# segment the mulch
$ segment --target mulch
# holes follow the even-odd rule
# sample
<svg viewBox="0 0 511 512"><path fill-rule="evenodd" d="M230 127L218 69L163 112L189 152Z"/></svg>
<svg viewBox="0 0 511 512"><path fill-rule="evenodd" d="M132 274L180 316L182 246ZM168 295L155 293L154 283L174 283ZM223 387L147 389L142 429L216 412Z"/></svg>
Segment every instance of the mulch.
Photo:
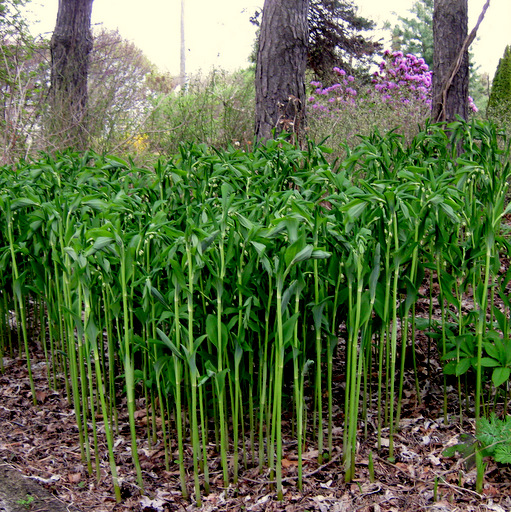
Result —
<svg viewBox="0 0 511 512"><path fill-rule="evenodd" d="M120 429L114 441L122 490L122 502L116 504L110 479L106 445L100 421L97 428L100 451L99 460L100 478L90 474L80 454L78 434L72 407L65 398L65 390L49 388L46 363L33 355L32 368L36 386L37 406L33 404L25 361L22 357L4 357L4 373L0 375L0 469L11 476L0 480L0 511L15 512L22 510L59 512L63 510L104 512L119 511L151 512L186 511L283 511L356 512L411 511L511 511L511 470L488 459L483 494L475 493L476 470L463 458L442 456L444 449L459 442L461 434L474 435L475 424L467 417L459 421L456 388L448 387L450 408L448 421L444 422L442 377L439 364L426 371L424 354L418 353L421 399L415 396L410 371L407 376L401 423L394 442L395 458L393 462L388 461L388 431L383 429L380 450L377 445L377 418L369 412L366 425L360 425L355 481L345 484L341 458L343 428L342 407L337 405L332 459L319 466L314 443L307 446L304 455L304 487L301 491L296 488L297 463L291 433L285 439L283 460L284 500L279 502L269 473L261 474L253 463L241 468L238 484L223 488L220 462L212 445L209 466L211 489L199 508L192 498L184 499L181 495L177 465L171 464L170 472L165 470L163 448L159 442L151 444L143 434L147 416L142 398L137 404L137 420L141 427L139 451L144 480L144 490L139 489L130 459L128 418L120 403ZM19 497L25 483L26 493L38 497L33 485L43 493L41 500L28 503ZM193 462L188 451L189 493L193 496ZM374 481L369 476L369 452L374 461ZM11 488L18 490L8 500ZM20 480L17 487L9 483Z"/></svg>

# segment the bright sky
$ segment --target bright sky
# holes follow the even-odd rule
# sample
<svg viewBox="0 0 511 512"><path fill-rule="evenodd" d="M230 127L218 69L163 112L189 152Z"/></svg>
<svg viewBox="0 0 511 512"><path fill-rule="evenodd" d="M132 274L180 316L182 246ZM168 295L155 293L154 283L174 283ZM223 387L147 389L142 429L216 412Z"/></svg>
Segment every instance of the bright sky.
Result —
<svg viewBox="0 0 511 512"><path fill-rule="evenodd" d="M213 67L231 70L245 67L254 42L255 28L249 21L250 15L264 4L264 0L186 0L185 33L187 52L187 72L208 71ZM132 41L161 69L174 74L179 74L180 14L180 0L93 0L93 24L101 24L110 29L118 29L123 37ZM478 39L471 48L481 72L488 72L492 77L507 44L511 44L509 25L511 18L511 0L491 0L490 7L478 32ZM379 0L354 0L363 16L373 19L380 26L387 20L395 20L393 12L406 17L415 0L394 0L390 2ZM34 30L35 33L51 33L55 24L58 0L32 0L32 8L39 23ZM486 0L469 0L469 31L473 28Z"/></svg>

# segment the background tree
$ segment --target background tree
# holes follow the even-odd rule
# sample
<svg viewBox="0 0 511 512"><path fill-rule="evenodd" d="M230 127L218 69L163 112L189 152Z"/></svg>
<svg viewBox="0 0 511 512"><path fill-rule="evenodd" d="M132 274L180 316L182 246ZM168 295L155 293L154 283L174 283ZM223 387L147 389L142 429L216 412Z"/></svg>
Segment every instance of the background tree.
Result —
<svg viewBox="0 0 511 512"><path fill-rule="evenodd" d="M392 30L392 49L401 51L405 54L413 54L423 58L431 69L433 66L433 16L434 0L416 0L409 12L413 16L409 17L398 16L398 22L392 29L388 21L384 26Z"/></svg>
<svg viewBox="0 0 511 512"><path fill-rule="evenodd" d="M434 44L433 69L432 119L436 122L450 122L456 119L457 114L466 120L468 113L469 56L465 43L468 31L468 0L434 0L433 27Z"/></svg>
<svg viewBox="0 0 511 512"><path fill-rule="evenodd" d="M492 82L488 106L488 113L489 117L508 118L511 116L511 46L508 45L505 50L503 56L499 61L495 76Z"/></svg>
<svg viewBox="0 0 511 512"><path fill-rule="evenodd" d="M333 77L333 67L338 66L353 74L358 70L369 66L374 55L382 49L382 45L363 35L376 27L374 22L358 15L358 9L352 0L309 0L308 23L309 35L307 61L307 66L319 80L327 80ZM261 11L257 10L250 19L253 24L260 26ZM251 60L255 62L257 57L258 37Z"/></svg>
<svg viewBox="0 0 511 512"><path fill-rule="evenodd" d="M59 145L73 146L80 150L86 147L88 138L87 121L87 103L88 91L87 84L89 57L93 47L93 40L91 30L91 17L93 0L59 0L59 4L56 25L51 40L51 77L50 98L51 113L48 125L49 133L53 139L59 140Z"/></svg>
<svg viewBox="0 0 511 512"><path fill-rule="evenodd" d="M155 67L137 46L123 38L117 31L102 30L94 36L94 48L90 55L88 78L88 130L91 145L97 152L113 152L121 146L143 137L146 129L145 124L151 108L151 82L150 77L154 77Z"/></svg>
<svg viewBox="0 0 511 512"><path fill-rule="evenodd" d="M305 119L305 74L307 59L308 35L307 13L309 4L308 0L265 0L260 31L255 78L256 101L255 108L255 135L257 140L266 140L271 138L273 128L278 133L283 130L295 133L299 140L303 134Z"/></svg>
<svg viewBox="0 0 511 512"><path fill-rule="evenodd" d="M22 14L23 9L28 2L24 0L1 0L0 6L0 163L11 163L21 158L26 157L34 141L33 133L37 128L42 106L47 88L47 76L45 76L45 58L47 45L43 42L36 42L29 33L28 26Z"/></svg>
<svg viewBox="0 0 511 512"><path fill-rule="evenodd" d="M441 121L448 122L455 120L457 115L466 119L470 103L468 94L469 72L469 58L468 49L476 37L477 31L490 5L490 0L486 0L475 26L467 36L468 26L468 9L467 0L435 0L433 21L434 41L433 94L432 109L432 119L437 122Z"/></svg>
<svg viewBox="0 0 511 512"><path fill-rule="evenodd" d="M398 17L398 23L392 27L388 21L384 27L392 31L392 49L395 51L401 51L405 54L412 54L423 58L430 68L433 69L433 16L434 4L433 0L416 0L412 7L409 11L411 15L410 17ZM488 100L487 75L478 73L478 67L474 65L472 56L469 51L469 93L472 99L469 105L475 105L481 110L485 110Z"/></svg>
<svg viewBox="0 0 511 512"><path fill-rule="evenodd" d="M372 61L372 57L382 48L381 44L363 35L376 27L374 22L358 15L358 9L352 0L310 0L310 5L308 18L309 28L309 37L308 66L318 78L323 79L332 75L333 66L341 67L351 74L355 74L356 70L360 68L368 67Z"/></svg>

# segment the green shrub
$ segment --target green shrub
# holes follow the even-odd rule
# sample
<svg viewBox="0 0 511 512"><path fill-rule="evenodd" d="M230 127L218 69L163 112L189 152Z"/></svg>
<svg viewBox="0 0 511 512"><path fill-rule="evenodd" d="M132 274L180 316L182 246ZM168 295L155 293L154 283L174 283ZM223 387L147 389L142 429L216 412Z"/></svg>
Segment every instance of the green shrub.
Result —
<svg viewBox="0 0 511 512"><path fill-rule="evenodd" d="M476 436L484 449L484 455L493 457L496 462L507 464L511 463L511 416L507 416L503 419L498 419L494 413L490 418L480 418L477 423Z"/></svg>
<svg viewBox="0 0 511 512"><path fill-rule="evenodd" d="M487 114L489 119L493 120L499 126L506 130L507 134L511 132L511 46L507 45L503 56L500 60L492 83L488 105Z"/></svg>
<svg viewBox="0 0 511 512"><path fill-rule="evenodd" d="M186 88L168 95L154 98L155 107L147 130L151 132L151 150L159 154L177 154L181 142L194 143L204 143L220 148L225 148L231 145L246 147L252 143L255 96L253 70L245 70L231 74L220 70L214 70L207 77L197 76L187 84Z"/></svg>

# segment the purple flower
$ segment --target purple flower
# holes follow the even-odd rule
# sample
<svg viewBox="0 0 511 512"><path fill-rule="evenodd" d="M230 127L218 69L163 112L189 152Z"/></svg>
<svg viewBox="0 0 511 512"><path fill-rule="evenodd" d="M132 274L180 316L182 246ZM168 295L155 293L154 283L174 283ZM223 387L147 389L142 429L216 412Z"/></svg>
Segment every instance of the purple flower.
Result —
<svg viewBox="0 0 511 512"><path fill-rule="evenodd" d="M475 104L473 98L470 96L468 96L469 108L475 113L476 113L480 110L478 108Z"/></svg>

